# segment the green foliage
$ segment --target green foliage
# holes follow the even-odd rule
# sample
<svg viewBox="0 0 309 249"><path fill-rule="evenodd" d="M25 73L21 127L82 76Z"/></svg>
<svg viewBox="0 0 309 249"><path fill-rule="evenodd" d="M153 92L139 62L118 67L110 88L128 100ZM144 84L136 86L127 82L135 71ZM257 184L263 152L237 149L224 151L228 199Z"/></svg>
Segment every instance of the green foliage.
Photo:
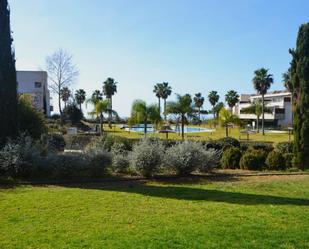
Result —
<svg viewBox="0 0 309 249"><path fill-rule="evenodd" d="M42 150L40 146L34 143L31 137L22 136L14 141L9 141L0 151L0 173L4 175L9 176L16 178L28 178L32 176L34 171L37 164L41 162L41 156Z"/></svg>
<svg viewBox="0 0 309 249"><path fill-rule="evenodd" d="M170 102L167 104L166 111L167 114L173 114L178 116L178 118L181 122L181 128L182 138L184 141L184 126L188 119L188 118L192 117L194 112L195 112L194 108L192 104L192 99L190 95L189 94L181 95L177 94L177 101L175 102Z"/></svg>
<svg viewBox="0 0 309 249"><path fill-rule="evenodd" d="M225 96L225 98L226 102L230 108L234 107L239 100L239 96L237 92L233 90L231 90L227 92Z"/></svg>
<svg viewBox="0 0 309 249"><path fill-rule="evenodd" d="M166 151L165 160L165 164L169 166L172 170L176 171L178 175L185 176L200 168L204 169L205 171L210 168L207 164L208 160L208 156L209 156L204 147L201 143L190 141L185 141L180 143L179 143L174 146L170 148Z"/></svg>
<svg viewBox="0 0 309 249"><path fill-rule="evenodd" d="M281 152L273 151L268 154L265 164L266 163L268 169L272 170L276 170L285 169L286 167L285 160Z"/></svg>
<svg viewBox="0 0 309 249"><path fill-rule="evenodd" d="M137 139L132 139L119 136L115 136L111 134L107 133L108 134L103 134L103 135L97 138L91 142L86 146L86 151L89 150L95 149L96 150L107 151L111 151L112 147L116 144L121 144L124 148L125 150L130 151L132 150L134 144L138 143L140 141Z"/></svg>
<svg viewBox="0 0 309 249"><path fill-rule="evenodd" d="M242 153L240 149L236 147L231 147L224 151L222 156L221 163L221 164L223 168L238 169L239 167L240 160L242 156Z"/></svg>
<svg viewBox="0 0 309 249"><path fill-rule="evenodd" d="M42 134L46 133L48 129L44 118L43 113L39 112L24 98L21 97L19 98L18 107L19 130L21 133L25 133L32 137L35 140L40 138Z"/></svg>
<svg viewBox="0 0 309 249"><path fill-rule="evenodd" d="M118 173L129 173L130 159L129 151L127 151L125 146L123 145L125 144L115 143L112 148L111 150L112 156L112 161L113 171L117 172Z"/></svg>
<svg viewBox="0 0 309 249"><path fill-rule="evenodd" d="M292 153L287 153L283 154L283 155L285 163L285 168L288 169L292 168L293 166L293 162L294 154Z"/></svg>
<svg viewBox="0 0 309 249"><path fill-rule="evenodd" d="M139 100L135 100L132 106L130 121L132 123L142 123L144 126L144 133L146 137L147 131L147 126L148 122L150 122L155 125L157 126L159 125L161 121L161 117L159 109L157 105L147 105L145 101Z"/></svg>
<svg viewBox="0 0 309 249"><path fill-rule="evenodd" d="M292 85L293 93L293 100L294 104L293 109L294 135L294 148L295 156L294 161L295 165L301 169L305 169L309 164L309 95L309 28L309 23L301 25L299 29L296 45L296 50L289 50L293 57L290 70L291 76Z"/></svg>
<svg viewBox="0 0 309 249"><path fill-rule="evenodd" d="M65 148L66 144L64 137L60 134L56 134L52 133L53 134L44 134L41 138L41 143L43 147L45 147L48 152L63 152Z"/></svg>
<svg viewBox="0 0 309 249"><path fill-rule="evenodd" d="M71 96L71 92L69 88L68 87L63 87L60 91L60 95L61 99L65 104L65 108L68 101Z"/></svg>
<svg viewBox="0 0 309 249"><path fill-rule="evenodd" d="M286 153L292 153L293 151L293 142L281 142L277 144L275 148L275 150L283 154Z"/></svg>
<svg viewBox="0 0 309 249"><path fill-rule="evenodd" d="M63 111L64 114L66 119L70 121L72 124L76 124L80 122L83 118L83 114L81 110L73 103L66 106Z"/></svg>
<svg viewBox="0 0 309 249"><path fill-rule="evenodd" d="M240 163L240 167L241 169L258 170L262 170L265 166L266 154L264 151L260 150L250 150L246 152L245 152L241 158Z"/></svg>
<svg viewBox="0 0 309 249"><path fill-rule="evenodd" d="M220 145L221 143L222 149L224 149L230 147L240 147L240 143L239 140L236 139L231 137L226 137L224 138L218 139L217 141Z"/></svg>
<svg viewBox="0 0 309 249"><path fill-rule="evenodd" d="M215 116L215 112L214 108L217 103L219 100L219 96L217 92L218 91L211 91L208 96L208 99L213 108L214 118Z"/></svg>
<svg viewBox="0 0 309 249"><path fill-rule="evenodd" d="M81 89L77 90L76 89L75 96L75 100L78 105L79 105L79 109L81 110L82 109L81 106L85 101L86 99L86 94L85 90Z"/></svg>
<svg viewBox="0 0 309 249"><path fill-rule="evenodd" d="M64 137L66 145L66 148L70 150L83 150L97 138L97 137L91 135L79 134L77 135L65 135Z"/></svg>
<svg viewBox="0 0 309 249"><path fill-rule="evenodd" d="M15 63L15 59L14 52L12 48L12 41L10 23L10 15L9 8L7 0L3 0L0 4L0 47L1 51L0 62L0 113L1 120L0 125L0 149L4 145L7 139L15 137L18 133L17 96L17 85Z"/></svg>
<svg viewBox="0 0 309 249"><path fill-rule="evenodd" d="M241 145L241 150L245 151L248 150L262 150L268 154L269 152L273 151L274 147L273 147L272 143L268 142L242 142Z"/></svg>
<svg viewBox="0 0 309 249"><path fill-rule="evenodd" d="M164 146L158 141L153 141L146 139L139 143L134 146L133 148L131 160L131 164L132 168L135 168L137 172L146 177L152 177L158 170L161 164L162 160L164 156Z"/></svg>
<svg viewBox="0 0 309 249"><path fill-rule="evenodd" d="M91 178L99 178L104 176L107 174L112 162L111 154L107 152L103 151L98 152L94 151L91 152L86 154L87 166L87 172L88 170L87 176Z"/></svg>

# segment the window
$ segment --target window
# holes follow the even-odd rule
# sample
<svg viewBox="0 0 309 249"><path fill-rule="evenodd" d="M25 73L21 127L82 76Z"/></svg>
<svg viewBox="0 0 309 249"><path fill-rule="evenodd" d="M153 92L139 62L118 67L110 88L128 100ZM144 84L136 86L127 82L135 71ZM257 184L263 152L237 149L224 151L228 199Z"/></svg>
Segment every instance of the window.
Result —
<svg viewBox="0 0 309 249"><path fill-rule="evenodd" d="M40 82L35 82L35 88L41 88L42 87L42 83Z"/></svg>

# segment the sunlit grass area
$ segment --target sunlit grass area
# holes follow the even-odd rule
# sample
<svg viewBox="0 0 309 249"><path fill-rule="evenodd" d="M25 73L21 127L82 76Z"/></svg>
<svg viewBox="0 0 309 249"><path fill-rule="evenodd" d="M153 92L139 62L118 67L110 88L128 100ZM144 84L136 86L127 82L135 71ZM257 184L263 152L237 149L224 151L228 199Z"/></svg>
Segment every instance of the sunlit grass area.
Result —
<svg viewBox="0 0 309 249"><path fill-rule="evenodd" d="M60 186L25 186L1 188L0 193L0 248L4 249L45 248L188 248L309 248L309 176L300 176L293 176L225 177L175 179L167 181L98 183Z"/></svg>
<svg viewBox="0 0 309 249"><path fill-rule="evenodd" d="M260 133L250 134L249 137L249 141L272 142L277 143L286 141L293 140L293 135L289 136L288 132L278 133L267 133L263 136L261 132ZM185 134L185 138L195 140L213 140L225 137L225 128L219 127L214 128L214 132L197 132ZM106 126L104 128L106 132L113 132L118 135L130 138L142 138L145 133L130 131L121 130L119 125L114 125L112 129ZM247 141L247 134L242 134L240 128L229 128L229 136L240 140ZM147 137L156 137L164 139L166 138L166 134L158 133L147 133ZM181 139L181 134L177 133L170 133L168 136L169 139ZM211 128L208 126L200 126L201 128L205 127L206 128Z"/></svg>

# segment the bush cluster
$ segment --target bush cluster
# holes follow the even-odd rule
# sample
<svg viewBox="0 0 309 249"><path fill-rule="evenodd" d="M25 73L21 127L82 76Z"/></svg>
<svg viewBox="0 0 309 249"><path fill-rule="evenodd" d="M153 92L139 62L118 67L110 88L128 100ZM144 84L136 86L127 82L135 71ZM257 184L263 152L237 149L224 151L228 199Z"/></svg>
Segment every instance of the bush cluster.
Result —
<svg viewBox="0 0 309 249"><path fill-rule="evenodd" d="M153 139L136 140L124 138L107 134L96 138L89 136L70 136L69 147L76 149L84 149L82 153L63 153L66 143L64 137L59 134L44 134L39 141L26 136L21 136L18 140L8 142L0 151L0 174L17 178L28 178L74 179L102 177L109 173L134 174L150 177L162 173L175 173L182 176L188 175L194 172L207 172L216 167L235 169L239 168L251 170L283 170L292 167L293 154L289 152L292 145L285 143L278 144L274 150L271 144L260 143L240 144L233 139L223 139L206 143L190 141L182 142L178 141ZM81 145L73 147L73 143Z"/></svg>
<svg viewBox="0 0 309 249"><path fill-rule="evenodd" d="M245 152L241 158L240 163L240 167L241 169L256 170L261 170L265 168L265 162L267 154L265 151L261 150L247 150L249 151Z"/></svg>
<svg viewBox="0 0 309 249"><path fill-rule="evenodd" d="M285 161L285 160L281 152L273 151L268 154L265 164L266 163L268 169L273 170L282 170L286 168Z"/></svg>
<svg viewBox="0 0 309 249"><path fill-rule="evenodd" d="M222 168L234 169L238 169L239 167L240 160L242 156L242 154L241 150L237 147L232 147L224 151L222 156L221 163Z"/></svg>
<svg viewBox="0 0 309 249"><path fill-rule="evenodd" d="M164 154L164 148L163 144L159 141L152 141L148 139L146 139L141 142L137 144L133 147L133 149L131 157L131 166L136 169L137 172L146 177L152 177L158 170L161 165Z"/></svg>

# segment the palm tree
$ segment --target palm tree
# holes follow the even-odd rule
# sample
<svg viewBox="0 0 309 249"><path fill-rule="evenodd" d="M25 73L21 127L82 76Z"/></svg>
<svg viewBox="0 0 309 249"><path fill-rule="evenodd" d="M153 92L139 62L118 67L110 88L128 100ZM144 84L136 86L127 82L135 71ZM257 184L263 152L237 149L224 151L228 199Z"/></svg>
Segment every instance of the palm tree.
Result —
<svg viewBox="0 0 309 249"><path fill-rule="evenodd" d="M104 129L103 130L104 113L107 112L108 112L109 108L109 101L107 100L100 100L96 102L94 111L92 112L94 113L98 116L100 116L100 130L101 134L103 133Z"/></svg>
<svg viewBox="0 0 309 249"><path fill-rule="evenodd" d="M71 92L68 87L63 87L60 91L60 95L61 99L64 103L65 105L65 109L67 104L67 103L71 95Z"/></svg>
<svg viewBox="0 0 309 249"><path fill-rule="evenodd" d="M273 82L273 78L272 74L268 74L268 69L263 68L256 70L254 73L253 84L258 93L262 95L262 134L265 135L264 124L265 117L264 112L265 102L264 97L270 87Z"/></svg>
<svg viewBox="0 0 309 249"><path fill-rule="evenodd" d="M211 91L208 96L208 99L210 103L212 106L212 107L214 118L216 118L216 114L214 110L216 104L219 100L219 96L217 92L218 91Z"/></svg>
<svg viewBox="0 0 309 249"><path fill-rule="evenodd" d="M226 102L230 108L232 111L232 109L236 104L237 103L239 102L239 96L237 92L233 90L231 90L226 93L225 98Z"/></svg>
<svg viewBox="0 0 309 249"><path fill-rule="evenodd" d="M201 107L203 106L204 102L205 99L203 98L201 93L197 93L196 95L195 93L194 100L193 98L195 105L196 108L197 106L198 110L198 114L199 124L201 121L200 117L201 111Z"/></svg>
<svg viewBox="0 0 309 249"><path fill-rule="evenodd" d="M164 120L166 120L166 102L167 98L171 95L172 91L172 89L168 82L164 82L162 83L163 89L162 99L164 100Z"/></svg>
<svg viewBox="0 0 309 249"><path fill-rule="evenodd" d="M103 100L103 94L99 91L101 90L96 90L92 93L91 97L86 100L86 108L89 103L95 108L95 107L98 102ZM95 113L97 120L99 115L99 114L94 111L90 112L91 115L94 115Z"/></svg>
<svg viewBox="0 0 309 249"><path fill-rule="evenodd" d="M103 93L109 101L110 105L109 104L109 109L111 110L113 109L112 102L112 97L116 92L117 94L117 83L114 79L109 77L104 83L103 81ZM112 116L112 112L110 112L109 115L109 126L111 127Z"/></svg>
<svg viewBox="0 0 309 249"><path fill-rule="evenodd" d="M76 102L79 106L80 110L82 110L81 105L85 102L86 98L86 92L82 89L78 89L80 90L76 90L75 94L75 98Z"/></svg>
<svg viewBox="0 0 309 249"><path fill-rule="evenodd" d="M95 103L96 102L103 99L103 95L100 90L96 90L92 93L91 98L91 102Z"/></svg>
<svg viewBox="0 0 309 249"><path fill-rule="evenodd" d="M184 140L184 126L189 117L193 116L194 110L193 106L192 105L192 99L190 95L188 94L186 94L182 96L178 94L177 95L177 101L175 102L171 102L167 103L166 112L169 114L174 114L179 115L181 120L181 124L182 140Z"/></svg>
<svg viewBox="0 0 309 249"><path fill-rule="evenodd" d="M257 118L257 131L259 134L259 129L260 117L262 114L262 105L260 101L254 101L250 106L245 108L241 109L241 113L248 114L255 114ZM264 107L264 112L269 113L273 112L272 111L270 108Z"/></svg>
<svg viewBox="0 0 309 249"><path fill-rule="evenodd" d="M219 114L219 121L222 126L225 127L226 133L226 137L230 136L229 135L228 125L231 123L235 124L239 124L240 123L240 119L235 115L233 114L229 111L223 107L220 111Z"/></svg>
<svg viewBox="0 0 309 249"><path fill-rule="evenodd" d="M141 100L135 100L132 106L130 122L143 123L144 125L144 135L146 139L147 133L147 126L148 122L150 122L155 125L158 125L161 121L161 117L160 115L158 106L154 104L150 105L147 105L145 101Z"/></svg>
<svg viewBox="0 0 309 249"><path fill-rule="evenodd" d="M161 83L156 83L158 84L154 85L153 93L155 93L155 94L158 99L158 104L159 112L161 115L161 99L163 96L163 84Z"/></svg>

